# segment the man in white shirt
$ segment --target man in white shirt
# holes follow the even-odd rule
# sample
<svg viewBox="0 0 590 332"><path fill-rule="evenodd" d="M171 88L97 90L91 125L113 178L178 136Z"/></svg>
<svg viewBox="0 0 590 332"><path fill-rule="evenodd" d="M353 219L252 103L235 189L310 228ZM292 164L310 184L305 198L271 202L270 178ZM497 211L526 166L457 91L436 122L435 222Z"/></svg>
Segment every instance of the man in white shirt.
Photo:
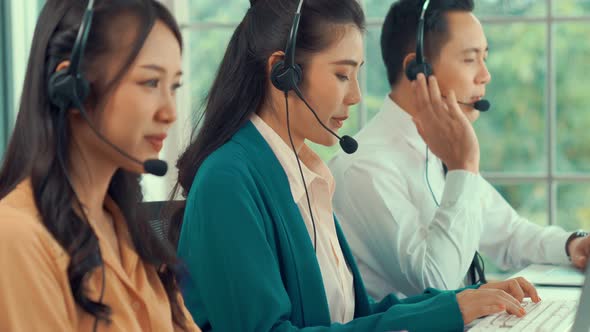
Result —
<svg viewBox="0 0 590 332"><path fill-rule="evenodd" d="M426 81L421 74L417 82L411 82L404 72L410 62L416 58L416 36L422 0L401 0L392 5L384 23L381 39L382 51L391 88L380 112L357 134L360 149L353 155L338 154L330 163L337 185L334 201L334 208L356 258L370 295L378 299L392 292L414 295L427 287L454 289L466 283L484 281L478 250L500 266L516 268L532 263L569 264L570 260L578 267L584 267L590 252L590 238L581 232L571 233L554 226L541 227L521 217L479 173L479 146L471 125L463 126L461 122L475 121L480 114L472 106L485 95L485 88L491 77L485 64L488 51L487 41L480 23L472 13L473 0L432 1L426 13L424 44L426 57L432 65L436 78L429 77L430 99L423 100L423 93L415 93ZM459 111L452 113L457 100L462 104ZM433 91L442 95L438 101ZM448 165L448 174L442 167Z"/></svg>

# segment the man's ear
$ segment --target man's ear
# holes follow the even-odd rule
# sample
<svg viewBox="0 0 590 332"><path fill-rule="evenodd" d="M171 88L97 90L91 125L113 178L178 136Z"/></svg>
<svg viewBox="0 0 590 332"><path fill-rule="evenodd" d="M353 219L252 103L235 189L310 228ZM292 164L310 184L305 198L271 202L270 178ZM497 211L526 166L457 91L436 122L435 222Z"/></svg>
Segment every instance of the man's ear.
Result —
<svg viewBox="0 0 590 332"><path fill-rule="evenodd" d="M407 68L411 62L412 61L416 59L416 53L412 52L413 53L409 53L404 57L403 64L403 69L404 77L406 76L405 73Z"/></svg>
<svg viewBox="0 0 590 332"><path fill-rule="evenodd" d="M61 70L65 69L69 67L71 62L69 60L65 60L61 62L60 62L56 68L55 72L57 72Z"/></svg>

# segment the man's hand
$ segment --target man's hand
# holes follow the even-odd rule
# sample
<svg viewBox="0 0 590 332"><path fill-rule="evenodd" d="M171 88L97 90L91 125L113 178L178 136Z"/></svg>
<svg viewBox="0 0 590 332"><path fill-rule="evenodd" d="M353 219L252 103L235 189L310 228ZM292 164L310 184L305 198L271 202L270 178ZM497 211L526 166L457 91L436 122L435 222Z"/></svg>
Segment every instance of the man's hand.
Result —
<svg viewBox="0 0 590 332"><path fill-rule="evenodd" d="M420 135L433 153L441 159L447 166L449 170L462 169L478 174L479 170L480 152L478 140L472 125L457 103L454 92L450 91L446 99L442 98L436 78L432 75L428 79L428 85L424 74L419 74L416 80L412 82L416 112L413 116L413 120Z"/></svg>
<svg viewBox="0 0 590 332"><path fill-rule="evenodd" d="M569 243L569 251L572 264L576 267L580 269L585 269L589 258L590 258L590 235L585 237L581 237L573 240Z"/></svg>

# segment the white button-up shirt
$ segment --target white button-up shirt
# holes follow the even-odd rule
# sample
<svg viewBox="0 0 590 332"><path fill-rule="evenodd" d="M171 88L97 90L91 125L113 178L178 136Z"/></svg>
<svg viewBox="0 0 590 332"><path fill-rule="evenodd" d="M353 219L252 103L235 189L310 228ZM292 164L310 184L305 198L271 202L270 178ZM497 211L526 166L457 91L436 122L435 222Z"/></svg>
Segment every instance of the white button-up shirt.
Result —
<svg viewBox="0 0 590 332"><path fill-rule="evenodd" d="M299 153L302 169L306 182L314 218L317 236L316 246L316 254L322 276L332 322L346 323L354 319L355 302L352 272L345 260L338 239L334 219L332 202L334 191L334 178L325 163L308 147L304 144ZM254 114L250 119L273 151L286 173L294 200L298 206L312 241L314 241L313 225L301 176L293 150L279 135L258 116Z"/></svg>
<svg viewBox="0 0 590 332"><path fill-rule="evenodd" d="M378 300L391 292L413 295L428 287L451 289L461 287L476 250L489 257L502 267L520 267L532 263L568 263L564 245L570 234L557 227L541 227L519 216L516 212L489 183L479 175L460 170L450 171L445 178L440 160L430 152L426 168L426 144L419 135L409 114L404 111L387 96L380 112L355 136L359 143L358 151L351 155L340 153L329 163L338 187L334 197L335 211L355 256L369 294ZM427 187L426 170L432 191ZM436 205L433 194L440 205Z"/></svg>

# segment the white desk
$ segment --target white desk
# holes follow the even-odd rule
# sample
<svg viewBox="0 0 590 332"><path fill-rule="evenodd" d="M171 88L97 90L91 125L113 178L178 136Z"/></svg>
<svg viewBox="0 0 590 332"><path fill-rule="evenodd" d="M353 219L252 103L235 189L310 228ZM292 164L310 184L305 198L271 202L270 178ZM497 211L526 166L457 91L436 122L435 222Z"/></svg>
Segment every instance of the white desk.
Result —
<svg viewBox="0 0 590 332"><path fill-rule="evenodd" d="M560 286L535 286L542 300L546 299L549 300L553 299L570 300L578 300L581 294L582 287ZM524 269L510 277L511 278L521 276L532 282L544 279L539 277L539 274L549 270L547 265L533 265L530 267ZM583 274L581 271L579 276L572 276L572 273L576 273L578 270L572 269L573 272L564 271L563 278L576 279L582 279L577 282L583 282ZM555 276L559 278L562 276Z"/></svg>

